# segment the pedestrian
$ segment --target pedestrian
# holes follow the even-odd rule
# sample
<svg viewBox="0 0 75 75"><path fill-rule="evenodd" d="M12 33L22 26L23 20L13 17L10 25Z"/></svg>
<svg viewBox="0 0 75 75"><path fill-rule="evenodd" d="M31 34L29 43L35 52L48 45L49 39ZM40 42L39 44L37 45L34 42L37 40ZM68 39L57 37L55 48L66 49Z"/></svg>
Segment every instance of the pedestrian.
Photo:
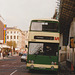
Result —
<svg viewBox="0 0 75 75"><path fill-rule="evenodd" d="M9 57L9 52L8 55Z"/></svg>
<svg viewBox="0 0 75 75"><path fill-rule="evenodd" d="M3 52L3 60L5 56L5 52Z"/></svg>

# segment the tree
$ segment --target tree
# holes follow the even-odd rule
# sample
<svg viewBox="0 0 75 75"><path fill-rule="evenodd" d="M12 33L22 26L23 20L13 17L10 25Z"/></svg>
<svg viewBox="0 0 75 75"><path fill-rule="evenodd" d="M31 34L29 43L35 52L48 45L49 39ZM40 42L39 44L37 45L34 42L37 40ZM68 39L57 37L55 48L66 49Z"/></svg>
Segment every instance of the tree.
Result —
<svg viewBox="0 0 75 75"><path fill-rule="evenodd" d="M13 48L16 48L17 45L15 41L7 41L7 45L11 47L13 46Z"/></svg>
<svg viewBox="0 0 75 75"><path fill-rule="evenodd" d="M11 49L13 45L13 51L15 54L15 49L17 45L15 41L7 41L7 45L11 47Z"/></svg>

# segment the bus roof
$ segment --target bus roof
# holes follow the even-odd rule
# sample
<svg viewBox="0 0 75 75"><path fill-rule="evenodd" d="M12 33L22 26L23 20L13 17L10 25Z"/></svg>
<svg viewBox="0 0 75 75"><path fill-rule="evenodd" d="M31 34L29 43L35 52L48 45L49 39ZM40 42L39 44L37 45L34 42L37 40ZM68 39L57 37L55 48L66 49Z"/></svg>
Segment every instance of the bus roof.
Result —
<svg viewBox="0 0 75 75"><path fill-rule="evenodd" d="M33 19L32 21L38 20L39 21L55 21L60 22L58 20L54 19Z"/></svg>

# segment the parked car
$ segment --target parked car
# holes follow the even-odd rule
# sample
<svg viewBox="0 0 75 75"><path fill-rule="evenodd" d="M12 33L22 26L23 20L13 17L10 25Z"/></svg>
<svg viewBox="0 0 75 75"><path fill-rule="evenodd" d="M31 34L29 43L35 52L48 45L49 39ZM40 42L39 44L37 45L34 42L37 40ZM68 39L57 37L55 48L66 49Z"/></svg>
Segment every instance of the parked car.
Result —
<svg viewBox="0 0 75 75"><path fill-rule="evenodd" d="M21 62L26 62L27 60L27 54L23 54L21 57Z"/></svg>
<svg viewBox="0 0 75 75"><path fill-rule="evenodd" d="M19 56L22 56L24 54L21 52L20 51Z"/></svg>

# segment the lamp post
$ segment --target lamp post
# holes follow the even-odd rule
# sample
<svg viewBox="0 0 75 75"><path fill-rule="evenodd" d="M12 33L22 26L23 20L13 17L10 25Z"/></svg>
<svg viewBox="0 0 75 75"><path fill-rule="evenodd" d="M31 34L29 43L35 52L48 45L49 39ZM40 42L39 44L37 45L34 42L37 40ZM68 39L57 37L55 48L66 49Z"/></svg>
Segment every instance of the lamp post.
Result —
<svg viewBox="0 0 75 75"><path fill-rule="evenodd" d="M13 45L12 48L11 54L13 57Z"/></svg>
<svg viewBox="0 0 75 75"><path fill-rule="evenodd" d="M1 46L0 50L1 52L1 57L3 57L2 45Z"/></svg>

